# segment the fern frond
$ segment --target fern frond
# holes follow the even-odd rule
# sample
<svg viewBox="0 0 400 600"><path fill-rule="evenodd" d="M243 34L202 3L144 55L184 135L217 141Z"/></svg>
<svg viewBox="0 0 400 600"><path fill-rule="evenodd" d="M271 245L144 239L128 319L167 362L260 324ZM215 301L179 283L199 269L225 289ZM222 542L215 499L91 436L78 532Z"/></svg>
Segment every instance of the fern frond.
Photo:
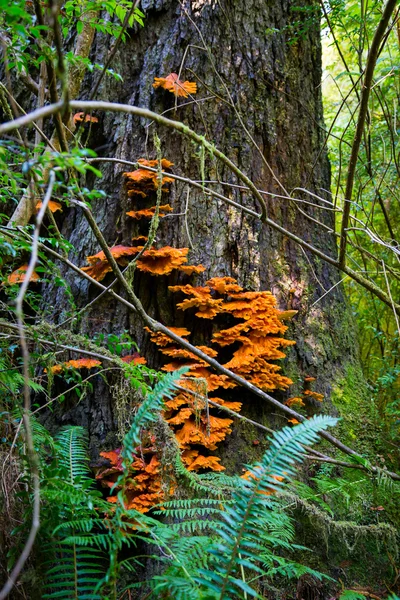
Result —
<svg viewBox="0 0 400 600"><path fill-rule="evenodd" d="M196 520L189 520L183 521L179 523L174 523L169 526L172 530L182 534L186 534L197 535L202 532L206 532L211 535L215 530L217 530L220 522L215 520L209 519L200 520Z"/></svg>
<svg viewBox="0 0 400 600"><path fill-rule="evenodd" d="M81 518L73 520L64 522L57 526L53 531L53 535L57 535L64 536L68 535L72 532L77 533L89 533L96 527L100 529L104 527L104 519L86 518Z"/></svg>
<svg viewBox="0 0 400 600"><path fill-rule="evenodd" d="M192 499L174 499L163 503L161 509L153 511L153 514L159 516L163 515L177 519L182 519L191 518L197 515L207 515L220 510L225 501L213 498L197 498Z"/></svg>
<svg viewBox="0 0 400 600"><path fill-rule="evenodd" d="M146 397L138 409L130 428L123 441L122 452L121 454L126 464L130 464L135 447L139 445L141 441L140 434L142 429L148 428L150 424L156 422L163 407L164 399L170 399L176 394L176 383L188 370L187 366L176 371L167 374L158 381L154 388Z"/></svg>
<svg viewBox="0 0 400 600"><path fill-rule="evenodd" d="M204 599L204 595L195 583L190 581L183 577L173 576L169 576L167 580L162 577L155 576L152 581L152 587L154 594L153 598L168 597L177 600L200 600ZM208 599L212 600L217 598L217 596L206 595ZM169 596L163 596L167 592Z"/></svg>
<svg viewBox="0 0 400 600"><path fill-rule="evenodd" d="M59 462L61 466L67 473L68 480L73 486L82 481L87 481L90 475L88 453L88 438L86 430L79 426L66 426L61 429L54 438L57 444L57 453Z"/></svg>
<svg viewBox="0 0 400 600"><path fill-rule="evenodd" d="M88 552L86 548L72 546L70 547L65 547L60 551L56 555L57 564L47 570L43 598L49 600L60 599L64 600L68 599L81 600L86 599L97 600L101 600L100 594L96 592L96 588L100 579L104 576L104 572L105 554L93 548Z"/></svg>
<svg viewBox="0 0 400 600"><path fill-rule="evenodd" d="M225 600L231 597L242 598L245 593L253 596L257 596L239 576L239 568L244 559L247 568L260 572L258 565L260 557L265 553L265 549L289 545L293 534L289 521L279 513L277 501L271 494L279 490L283 481L294 475L294 464L302 460L304 455L304 445L309 445L317 440L319 432L336 423L336 418L317 416L293 428L286 427L275 433L271 440L270 446L260 462L249 467L250 476L248 480L242 479L232 497L232 503L227 504L221 514L221 523L218 532L220 539L213 552L214 557L211 570L202 570L203 577L196 579L200 584L213 591L217 588L220 590L219 600Z"/></svg>
<svg viewBox="0 0 400 600"><path fill-rule="evenodd" d="M162 507L169 509L189 509L195 507L195 506L202 507L220 506L222 500L214 498L196 498L192 499L184 498L177 498L162 503Z"/></svg>
<svg viewBox="0 0 400 600"><path fill-rule="evenodd" d="M198 481L206 485L211 484L216 485L222 489L232 491L236 488L236 481L240 478L235 475L231 476L225 474L221 472L211 472L197 475Z"/></svg>

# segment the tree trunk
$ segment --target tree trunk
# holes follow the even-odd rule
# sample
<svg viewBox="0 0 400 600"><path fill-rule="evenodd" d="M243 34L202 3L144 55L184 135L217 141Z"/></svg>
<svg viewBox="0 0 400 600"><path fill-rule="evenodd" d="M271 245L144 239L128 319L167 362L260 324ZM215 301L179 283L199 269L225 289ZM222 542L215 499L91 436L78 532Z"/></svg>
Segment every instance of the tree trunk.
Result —
<svg viewBox="0 0 400 600"><path fill-rule="evenodd" d="M130 38L119 49L112 68L123 76L122 84L106 77L99 91L99 98L151 109L184 123L216 145L263 191L284 196L283 190L305 189L329 201L329 164L323 147L324 135L320 86L321 76L320 33L314 5L305 1L300 12L288 0L273 4L260 0L206 0L202 1L152 0L141 2L146 16L144 28L130 31ZM277 296L280 307L298 310L287 337L297 340L283 364L284 373L295 381L289 395L296 395L305 376L317 377L316 390L325 394L325 406L331 411L331 391L351 367L358 376L357 347L340 285L337 272L255 218L182 182L174 181L168 199L176 214L162 219L157 236L157 246L191 247L190 264L204 264L206 271L192 279L199 286L213 276L234 276L246 290L270 290ZM216 191L257 212L261 211L256 199L238 187L240 180L214 156L206 155L184 136L144 120L123 114L98 114L100 124L93 126L89 145L101 156L131 161L156 157L153 141L155 131L160 138L163 156L174 162L173 173L196 180L219 181L209 184ZM102 163L103 179L83 183L103 189L108 197L92 201L93 212L109 245L130 245L132 237L147 234L146 226L126 216L126 211L143 207L128 197L122 173L134 169L117 163ZM293 195L314 204L299 203L271 195L266 200L270 217L330 255L337 255L333 234L334 214L322 201L296 190ZM194 343L207 343L212 329L177 308L167 286L188 281L183 275L154 277L136 272L134 286L148 313L167 325L184 326L194 332ZM161 364L139 318L105 295L74 326L75 332L115 334L128 330L154 368ZM89 427L94 455L107 441L107 435L116 428L116 408L106 385L69 410L61 406L57 417L63 422L75 422ZM79 265L86 264L85 257L100 250L79 208L70 208L63 221L62 232L77 249L72 258ZM221 452L227 463L233 444L235 460L226 466L236 468L254 454L251 441L257 434L239 425ZM194 98L176 100L170 92L153 88L154 79L182 69L181 80L197 81L199 91ZM68 304L63 290L49 285L44 295L52 319L58 323L65 318ZM91 301L98 293L91 285L69 272L65 274L79 308ZM287 420L251 397L244 412L260 421L282 426ZM102 64L107 53L103 35L96 35L91 59ZM82 96L88 97L95 80L88 74ZM54 412L47 421L54 422Z"/></svg>

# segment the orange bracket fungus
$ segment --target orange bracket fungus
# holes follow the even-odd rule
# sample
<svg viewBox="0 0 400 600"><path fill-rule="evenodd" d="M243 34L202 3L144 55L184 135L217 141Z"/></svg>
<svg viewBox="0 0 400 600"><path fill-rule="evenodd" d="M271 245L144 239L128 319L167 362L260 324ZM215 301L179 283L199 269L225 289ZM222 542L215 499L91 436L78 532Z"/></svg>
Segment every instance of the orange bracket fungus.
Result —
<svg viewBox="0 0 400 600"><path fill-rule="evenodd" d="M215 277L207 280L205 286L179 285L169 286L170 292L182 294L185 298L176 304L183 311L195 308L195 317L212 321L214 332L211 339L212 348L204 345L196 346L209 356L221 361L220 354L225 358L223 365L264 390L285 390L292 384L291 380L280 373L281 367L275 362L285 357L284 349L295 343L282 337L288 329L284 322L294 316L295 311L279 311L274 295L267 291L245 291L233 277ZM166 334L148 330L152 342L157 345L161 354L170 359L161 369L171 371L187 365L189 370L179 383L182 389L175 397L165 402L164 417L174 432L181 451L182 460L189 471L209 469L220 472L225 469L218 457L211 454L232 430L232 419L219 415L216 404L237 412L241 411L242 403L211 395L216 390L222 392L236 387L236 383L227 376L213 373L208 364L186 349L176 346ZM141 448L142 458L133 457L132 468L132 485L125 491L128 505L144 512L160 501L160 475L157 469L152 467L152 476L147 472L150 464L158 466L155 459L149 463ZM188 248L175 249L167 246L159 249L153 248L145 251L137 262L137 269L156 275L167 275L175 269L188 274L204 271L202 264L196 267L186 265ZM104 481L118 473L118 460L114 457L114 471L104 471L96 476ZM188 329L181 327L170 327L171 332L187 338L192 334ZM286 401L287 405L304 405L303 397L296 397ZM104 256L100 253L88 259L95 268L94 260L104 262ZM232 323L231 327L223 329L222 324L226 327L227 319ZM138 245L133 251L139 252L144 247ZM155 180L143 176L146 182ZM208 403L208 393L213 403ZM139 245L143 239L135 239Z"/></svg>
<svg viewBox="0 0 400 600"><path fill-rule="evenodd" d="M126 185L129 197L134 196L145 197L151 192L158 190L159 180L158 172L150 171L144 168L139 168L134 171L122 173L126 179ZM149 167L154 169L158 169L158 160L149 160L141 158L137 162L144 167ZM170 191L165 185L171 183L175 180L163 172L162 181L162 192L167 193ZM173 163L164 158L160 160L162 169L172 168Z"/></svg>
<svg viewBox="0 0 400 600"><path fill-rule="evenodd" d="M323 402L324 395L316 392L310 389L311 385L316 379L315 377L307 376L304 379L304 383L303 396L306 400L311 398L319 402Z"/></svg>
<svg viewBox="0 0 400 600"><path fill-rule="evenodd" d="M137 365L138 364L146 365L147 363L146 359L138 354L139 353L135 353L131 355L126 355L126 356L121 358L121 359L124 363Z"/></svg>
<svg viewBox="0 0 400 600"><path fill-rule="evenodd" d="M48 209L53 213L57 211L61 211L62 213L62 206L60 202L50 200L48 204ZM42 206L42 201L38 201L36 205L36 211L39 212L39 211Z"/></svg>
<svg viewBox="0 0 400 600"><path fill-rule="evenodd" d="M73 117L73 119L74 123L89 122L98 123L98 118L89 114L84 115L86 114L83 112L77 112Z"/></svg>
<svg viewBox="0 0 400 600"><path fill-rule="evenodd" d="M282 336L288 328L282 321L293 316L293 311L288 311L284 314L276 308L276 298L268 291L252 292L245 292L233 278L213 278L206 282L206 287L180 286L170 286L169 289L174 292L180 292L190 297L177 304L182 311L194 307L199 308L195 315L202 318L212 319L221 313L230 314L241 321L230 328L214 333L211 341L222 347L239 343L239 348L234 351L231 360L223 365L264 390L285 389L292 383L290 379L280 374L280 366L268 361L284 358L285 354L279 349L292 345L293 341L284 339Z"/></svg>
<svg viewBox="0 0 400 600"><path fill-rule="evenodd" d="M206 287L194 287L190 285L186 285L182 286L170 286L169 289L173 292L180 292L191 297L177 304L177 307L184 311L195 306L199 310L194 314L198 317L209 319L212 319L220 312L223 301L222 299L216 299L212 298L210 288Z"/></svg>
<svg viewBox="0 0 400 600"><path fill-rule="evenodd" d="M93 359L85 358L80 358L82 359L72 360L64 363L53 365L50 369L53 374L60 374L63 370L72 368L79 369L85 368L90 369L102 365L101 361Z"/></svg>
<svg viewBox="0 0 400 600"><path fill-rule="evenodd" d="M137 263L137 267L139 270L148 272L155 275L166 275L171 273L175 269L177 269L187 262L188 248L177 249L167 246L159 249L153 248L145 251Z"/></svg>
<svg viewBox="0 0 400 600"><path fill-rule="evenodd" d="M142 513L148 512L155 504L159 504L163 500L164 496L159 468L160 464L155 452L153 436L149 440L136 450L132 457L132 463L130 467L130 476L127 484L124 489L125 503L125 509L134 509ZM102 486L109 489L113 488L123 470L121 453L121 449L120 448L107 452L101 452L99 455L109 461L109 465L100 468L96 474L96 479L100 482ZM112 495L107 498L110 503L114 503L118 500L116 495ZM116 493L121 489L117 487L114 491Z"/></svg>
<svg viewBox="0 0 400 600"><path fill-rule="evenodd" d="M19 267L8 276L7 281L9 285L18 284L24 282L26 275L27 270L29 265L27 264ZM29 281L32 282L38 282L40 279L40 277L34 270Z"/></svg>
<svg viewBox="0 0 400 600"><path fill-rule="evenodd" d="M85 267L81 267L81 269L97 281L102 281L108 272L112 271L111 266L107 260L103 251L100 252L92 256L87 256L87 260L91 266ZM127 247L120 245L110 248L110 252L119 265L125 266L129 263L128 257L132 257L138 253L140 249L136 247Z"/></svg>
<svg viewBox="0 0 400 600"><path fill-rule="evenodd" d="M178 249L168 246L157 249L153 247L145 251L137 262L137 269L152 275L167 275L176 269L186 274L199 273L206 269L201 265L184 265L187 261L188 248L182 248ZM101 282L107 274L112 271L111 266L107 260L103 251L86 258L91 266L81 267L84 271L94 279ZM130 247L122 246L115 246L109 249L117 263L122 266L126 266L131 258L138 254L145 246L138 246Z"/></svg>
<svg viewBox="0 0 400 600"><path fill-rule="evenodd" d="M304 378L303 390L300 397L296 397L290 398L283 403L289 407L294 406L297 408L305 407L308 400L312 399L319 402L323 402L324 395L320 393L314 391L309 388L312 382L316 381L316 378L308 376Z"/></svg>
<svg viewBox="0 0 400 600"><path fill-rule="evenodd" d="M284 403L285 405L290 407L294 406L298 408L301 407L305 406L305 405L302 398L300 397L294 397L287 399Z"/></svg>
<svg viewBox="0 0 400 600"><path fill-rule="evenodd" d="M307 389L305 390L304 390L303 394L305 397L312 398L317 401L320 402L322 402L324 397L324 395L308 389Z"/></svg>
<svg viewBox="0 0 400 600"><path fill-rule="evenodd" d="M176 73L171 73L165 78L160 77L156 77L154 81L153 86L155 89L160 87L172 93L177 97L182 97L186 98L190 95L197 93L197 86L195 82L191 82L187 81L183 82L181 81Z"/></svg>
<svg viewBox="0 0 400 600"><path fill-rule="evenodd" d="M127 215L137 220L140 220L144 218L151 218L154 216L156 208L155 206L137 211L130 211L126 212ZM162 217L166 216L167 213L172 212L172 207L168 204L159 206L159 216Z"/></svg>
<svg viewBox="0 0 400 600"><path fill-rule="evenodd" d="M284 358L282 349L295 343L282 337L288 327L282 322L292 317L295 311L280 311L276 306L276 300L270 292L245 292L232 277L216 277L207 281L205 287L194 287L190 285L169 286L170 291L188 296L176 306L184 311L193 308L197 309L195 316L213 321L215 327L219 315L230 315L236 322L231 328L217 331L212 335L212 342L224 350L225 357L229 351L229 346L233 346L230 359L224 365L265 390L285 389L293 382L279 373L280 366L271 362ZM188 373L181 382L181 386L191 390L195 395L182 392L166 403L165 418L174 431L182 452L182 459L189 470L198 470L206 468L219 471L224 469L217 457L200 454L200 446L211 452L231 433L232 420L213 415L216 407L207 405L207 395L216 390L233 388L237 385L226 376L213 373L206 362L197 357L189 351L175 346L166 335L150 332L150 339L159 346L160 353L174 360L161 367L167 371L173 371L185 365L189 367ZM222 398L210 397L211 401L236 411L240 411L242 403L226 401ZM206 346L196 346L210 356L218 359L219 350ZM186 329L170 328L174 332L186 336L191 334ZM204 388L202 392L198 392L199 386Z"/></svg>

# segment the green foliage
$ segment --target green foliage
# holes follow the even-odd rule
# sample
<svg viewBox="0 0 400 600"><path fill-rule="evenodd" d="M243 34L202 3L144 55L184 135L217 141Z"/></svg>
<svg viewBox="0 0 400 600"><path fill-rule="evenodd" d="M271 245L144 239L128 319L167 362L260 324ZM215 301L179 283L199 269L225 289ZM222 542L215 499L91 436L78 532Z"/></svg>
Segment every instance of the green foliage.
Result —
<svg viewBox="0 0 400 600"><path fill-rule="evenodd" d="M130 429L123 440L123 445L121 454L123 458L123 464L127 474L134 449L141 443L141 429L149 427L156 422L163 407L164 399L172 399L176 393L176 388L175 384L188 370L187 366L174 372L163 376L156 384L153 390L149 392L147 396L138 409Z"/></svg>
<svg viewBox="0 0 400 600"><path fill-rule="evenodd" d="M58 448L57 454L60 467L66 472L69 483L76 486L77 483L81 484L90 480L89 476L88 457L88 438L87 434L83 428L78 426L68 426L61 429L55 437L55 441Z"/></svg>
<svg viewBox="0 0 400 600"><path fill-rule="evenodd" d="M365 595L359 593L352 590L346 590L340 595L339 600L365 600Z"/></svg>
<svg viewBox="0 0 400 600"><path fill-rule="evenodd" d="M119 335L115 334L94 333L93 341L100 346L106 346L110 352L118 356L121 356L122 352L125 351L129 352L133 347L138 353L139 349L136 343L129 334L129 331L125 331Z"/></svg>
<svg viewBox="0 0 400 600"><path fill-rule="evenodd" d="M62 428L55 438L55 462L43 468L42 495L45 501L44 513L45 519L40 539L47 533L47 541L44 546L46 571L45 576L45 598L115 598L117 591L118 574L121 569L133 569L135 558L120 560L119 553L123 547L134 547L139 539L152 527L159 527L158 522L133 510L125 510L123 503L123 491L119 494L120 502L113 511L111 505L102 499L100 494L93 486L93 481L89 475L87 451L87 435L82 427L69 427ZM187 371L183 370L163 376L149 392L137 411L123 445L124 472L117 484L124 487L130 464L133 450L140 444L142 431L156 421L163 406L163 399L172 397L175 389L175 382ZM129 524L133 520L137 523L138 534Z"/></svg>
<svg viewBox="0 0 400 600"><path fill-rule="evenodd" d="M45 569L43 598L101 598L95 591L99 580L104 575L105 565L105 555L102 549L81 547L73 535L82 528L91 531L96 523L95 515L105 503L93 486L88 466L88 442L85 430L77 426L68 426L61 429L54 439L55 448L54 463L43 468L42 492L44 521L38 542L43 544L44 559L42 565Z"/></svg>
<svg viewBox="0 0 400 600"><path fill-rule="evenodd" d="M131 12L134 3L129 0L106 0L79 2L76 0L68 0L64 6L64 14L61 19L61 24L64 35L67 35L72 24L76 23L77 32L81 33L84 23L89 17L88 13L91 11L99 12L105 10L111 19L92 19L91 24L97 31L111 35L109 36L118 37L122 32L122 25L128 12ZM128 22L128 27L131 28L137 23L143 26L144 14L136 7L132 12ZM117 22L113 22L114 14L117 18ZM123 36L123 42L126 38L126 32Z"/></svg>
<svg viewBox="0 0 400 600"><path fill-rule="evenodd" d="M34 13L26 9L26 3L21 0L10 3L0 0L0 27L7 36L8 69L16 69L20 72L29 71L38 67L44 59L54 59L54 50L47 35L52 32L48 24L39 25ZM127 34L123 30L123 23L128 12L131 13L128 22L128 27L132 28L135 24L144 25L144 15L137 7L133 8L134 3L130 0L84 0L68 0L63 6L58 18L62 35L66 37L75 27L78 34L82 33L85 22L89 23L95 30L109 35L116 38L120 36L125 42ZM80 59L71 52L64 55L67 64L75 62ZM106 12L110 18L100 18L102 10ZM32 39L40 40L40 44L31 44ZM43 12L46 13L46 8L42 7Z"/></svg>
<svg viewBox="0 0 400 600"><path fill-rule="evenodd" d="M99 523L104 524L100 514L107 508L107 504L95 488L88 468L87 435L83 428L76 426L63 427L54 438L47 431L36 419L32 418L32 423L34 446L39 458L39 469L41 484L41 527L35 543L34 554L38 562L37 569L42 581L41 598L101 598L95 591L99 580L104 576L106 562L103 549L81 547L71 535L83 527L86 531L93 530ZM22 540L26 537L32 505L30 493L20 491L20 500L26 504L26 520L12 532L16 539ZM30 485L29 467L23 442L18 442L23 470L22 478L28 490ZM13 565L21 550L18 543L8 555L10 569Z"/></svg>
<svg viewBox="0 0 400 600"><path fill-rule="evenodd" d="M124 590L119 576L140 568L137 546L152 545L163 572L150 581L152 597L197 600L262 597L261 593L275 577L295 578L307 573L319 579L322 575L287 558L295 552L293 521L284 513L282 501L275 495L295 474L294 464L302 460L305 445L313 444L319 432L336 421L328 418L315 418L295 428L278 431L261 461L250 467L248 480L214 473L199 476L186 470L177 452L174 472L182 485L200 498L171 500L150 517L124 507L124 489L128 484L132 455L141 442L143 431L153 428L159 422L164 400L175 395L175 383L186 371L161 376L146 368L128 365L123 369L131 389L140 389L144 395L122 444L123 472L116 484L121 489L114 507L96 490L88 468L88 438L82 427L69 426L60 430L54 438L33 418L34 445L40 459L41 497L41 527L34 551L40 565L44 598L117 598ZM396 190L398 186L398 91L391 84L400 71L395 59L398 42L392 32L380 53L355 188L350 255L353 265L398 298L399 261L390 244L398 236L399 206ZM358 108L360 85L353 85L363 71L370 40L382 11L377 3L365 7L354 1L334 0L324 4L347 63L331 70L336 92L326 102L326 114L332 126L329 147L336 189L333 197L335 204L342 206L346 164L355 129L354 115ZM101 191L86 188L86 180L102 173L85 159L97 157L92 150L80 147L81 138L69 152L45 152L43 143L33 148L11 141L0 142L0 182L4 212L19 201L32 177L40 193L47 181L44 173L50 165L58 175L52 195L68 210L76 198L90 205L105 197ZM400 421L398 331L392 312L368 295L360 293L353 283L347 283L361 330L362 353L377 409L394 441ZM35 74L45 60L57 65L52 31L48 25L39 25L33 11L21 0L12 3L0 0L0 27L8 69L22 75ZM128 29L143 25L143 13L129 0L67 0L58 17L62 36L81 34L88 19L97 32L125 40L129 33L121 26L129 13ZM333 477L333 470L321 469L310 486L297 483L296 492L335 516L365 502L384 503L368 476ZM14 356L15 340L11 334L0 352L0 392L3 442L10 447L10 429L20 417L18 405L23 382L20 359ZM33 226L8 231L0 240L1 284L6 284L7 275L30 257ZM272 28L265 33L271 36L283 35L289 45L299 44L319 22L319 5L291 5L288 25L282 29ZM136 346L127 332L110 334L83 341L119 357ZM42 279L64 287L71 309L67 316L76 316L71 290L41 249L37 270ZM27 521L15 530L26 538L31 507L29 463L24 444L18 439L25 489L20 494L27 507ZM52 224L42 242L66 255L74 249ZM77 66L92 71L103 71L104 67L70 51L63 55L68 69ZM63 379L81 399L92 384L72 369ZM24 304L35 317L41 301L40 295L29 289ZM44 356L36 333L31 365L47 365L48 355ZM11 305L20 287L3 285L2 294ZM28 384L34 393L46 393L32 370ZM368 254L361 259L355 246L361 237ZM387 284L382 260L396 277ZM361 597L349 589L340 596L345 600ZM203 145L200 155L201 180L205 182ZM20 551L19 545L9 555L11 567ZM344 108L336 116L337 106L349 92ZM10 109L5 95L1 107L8 117ZM108 68L106 74L120 81L122 76ZM49 5L39 3L47 18ZM371 521L378 518L378 512L369 513ZM9 218L0 213L0 225ZM377 251L378 261L370 257Z"/></svg>
<svg viewBox="0 0 400 600"><path fill-rule="evenodd" d="M360 149L352 197L347 264L390 294L394 301L399 297L398 247L400 215L397 191L400 172L398 158L399 145L398 128L398 64L399 40L395 25L391 25L377 59L369 102L366 126ZM325 117L328 132L327 141L333 176L333 204L339 208L343 206L348 164L356 127L362 83L360 78L364 71L371 42L382 14L381 6L376 3L365 4L352 0L331 0L324 4L325 18L324 40L325 72L323 85ZM391 308L378 301L374 295L364 293L354 281L348 279L345 283L357 321L364 372L374 390L374 399L380 419L393 439L397 435L399 420L399 393L398 376L399 350L396 318ZM341 216L339 211L337 224L340 228Z"/></svg>
<svg viewBox="0 0 400 600"><path fill-rule="evenodd" d="M69 426L62 428L53 440L42 426L34 421L35 446L41 458L42 502L42 526L37 543L43 571L43 598L116 598L121 591L118 582L123 571L136 570L139 564L134 556L121 555L122 548L133 550L142 540L163 549L162 555L156 557L164 567L162 575L156 575L150 583L154 597L203 599L260 597L257 591L258 581L276 576L292 578L307 572L319 577L317 573L281 555L293 550L293 526L290 518L283 512L281 502L273 495L295 474L295 464L302 460L305 444L309 445L316 440L318 432L335 423L335 419L320 416L294 428L286 428L274 435L270 442L270 447L260 462L249 467L250 477L246 479L223 477L222 485L218 485L218 476L204 478L198 489L209 492L208 484L220 492L217 498L179 499L166 503L164 510L154 513L165 517L166 522L160 522L149 516L124 508L123 491L133 451L141 443L141 432L158 422L164 399L173 397L176 383L186 370L181 370L162 377L141 403L124 440L122 452L124 472L117 483L122 488L113 511L94 487L88 470L87 435L81 427ZM231 492L227 496L228 482Z"/></svg>
<svg viewBox="0 0 400 600"><path fill-rule="evenodd" d="M291 520L285 514L273 493L281 489L283 482L294 475L296 463L302 460L304 453L304 445L312 444L317 438L318 432L335 423L335 419L327 417L316 417L294 428L287 428L275 433L270 442L270 446L260 462L250 466L248 479L234 479L234 490L229 501L220 506L210 500L213 535L185 538L168 531L169 539L162 540L172 557L172 564L163 574L152 579L152 589L156 598L166 597L200 599L204 598L226 600L230 598L262 597L254 588L253 582L278 575L291 578L312 571L280 556L279 552L293 549L293 528ZM194 502L178 502L171 516L182 516L190 521L194 515L200 514L207 501L198 500ZM157 536L158 542L165 531L160 529ZM322 575L312 572L315 577Z"/></svg>

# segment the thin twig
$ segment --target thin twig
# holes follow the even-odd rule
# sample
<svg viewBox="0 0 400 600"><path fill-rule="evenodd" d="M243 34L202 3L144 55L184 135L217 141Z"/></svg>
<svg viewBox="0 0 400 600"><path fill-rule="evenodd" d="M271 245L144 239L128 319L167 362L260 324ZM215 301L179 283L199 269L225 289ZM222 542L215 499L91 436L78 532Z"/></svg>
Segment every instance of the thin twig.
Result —
<svg viewBox="0 0 400 600"><path fill-rule="evenodd" d="M254 196L261 200L261 206L265 205L262 196L254 185L242 171L220 151L184 124L180 122L168 119L146 109L117 103L72 101L69 107L85 110L109 110L115 112L121 112L136 115L148 119L153 119L159 124L176 130L192 139L212 152L223 162L232 169L235 174L247 185ZM258 218L266 225L271 227L320 258L326 262L338 268L376 296L389 306L393 306L390 299L386 293L375 283L367 279L344 264L340 264L335 258L326 254L271 219L239 205L240 209ZM51 114L62 108L62 102L33 112L13 121L0 125L0 134L14 130L46 114ZM400 304L394 304L396 310L400 315ZM222 196L223 200L233 204L230 200ZM215 197L222 197L214 193Z"/></svg>
<svg viewBox="0 0 400 600"><path fill-rule="evenodd" d="M397 333L400 334L400 328L398 316L394 306L394 304L391 292L390 286L387 275L384 261L382 259L382 264L385 280L387 287L389 296L392 303L393 313L396 321L397 329Z"/></svg>
<svg viewBox="0 0 400 600"><path fill-rule="evenodd" d="M31 420L30 392L29 383L29 352L26 340L24 326L23 303L31 277L34 271L38 257L38 249L40 228L48 205L50 201L55 181L55 174L51 170L47 191L36 220L36 225L33 237L30 261L16 301L16 313L23 360L23 370L24 384L23 393L24 399L23 418L28 460L30 464L33 490L33 503L32 522L30 532L24 547L8 579L0 593L0 600L4 600L12 589L32 549L40 524L40 488L39 463L34 444Z"/></svg>

